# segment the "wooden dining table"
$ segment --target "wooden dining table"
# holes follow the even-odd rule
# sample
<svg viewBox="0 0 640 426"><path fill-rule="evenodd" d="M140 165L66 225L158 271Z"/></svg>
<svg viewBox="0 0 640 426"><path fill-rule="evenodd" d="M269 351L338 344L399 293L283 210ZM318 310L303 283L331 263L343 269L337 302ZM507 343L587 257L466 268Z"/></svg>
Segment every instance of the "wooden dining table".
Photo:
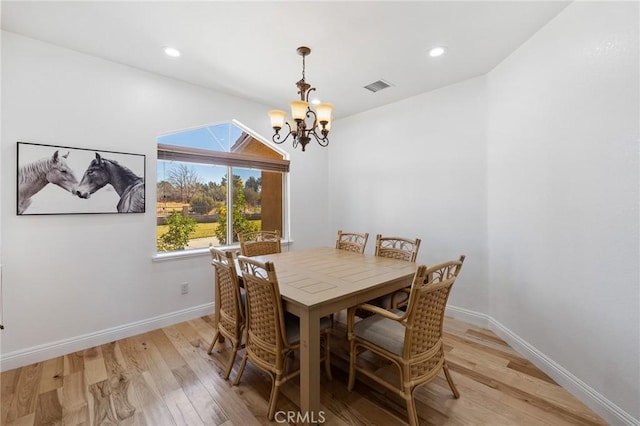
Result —
<svg viewBox="0 0 640 426"><path fill-rule="evenodd" d="M300 415L311 423L321 419L320 384L321 349L320 344L320 318L409 286L417 268L415 263L340 250L334 248L323 247L253 257L262 262L270 261L274 263L279 283L281 296L286 310L300 318Z"/></svg>

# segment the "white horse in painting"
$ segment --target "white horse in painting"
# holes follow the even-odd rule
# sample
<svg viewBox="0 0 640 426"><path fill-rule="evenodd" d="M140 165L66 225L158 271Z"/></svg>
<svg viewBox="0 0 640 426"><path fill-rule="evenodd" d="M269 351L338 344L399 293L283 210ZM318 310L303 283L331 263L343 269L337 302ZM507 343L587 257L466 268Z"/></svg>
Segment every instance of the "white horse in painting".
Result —
<svg viewBox="0 0 640 426"><path fill-rule="evenodd" d="M52 157L42 159L20 167L18 171L18 214L23 214L31 204L31 198L49 183L57 185L73 194L78 182L73 172L68 166L65 160L69 154L61 156L56 149Z"/></svg>

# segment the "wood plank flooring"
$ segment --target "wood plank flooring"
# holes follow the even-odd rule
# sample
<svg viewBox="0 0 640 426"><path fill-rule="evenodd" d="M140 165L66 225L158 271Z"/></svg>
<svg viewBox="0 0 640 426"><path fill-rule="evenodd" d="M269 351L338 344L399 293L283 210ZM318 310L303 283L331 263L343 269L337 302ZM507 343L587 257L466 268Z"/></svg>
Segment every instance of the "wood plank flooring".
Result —
<svg viewBox="0 0 640 426"><path fill-rule="evenodd" d="M206 352L213 333L213 317L203 317L197 319L2 373L0 377L0 425L147 425L151 426L180 425L254 425L277 424L266 419L271 382L267 375L249 364L238 387L220 378L229 352L223 345L209 357ZM601 425L605 422L491 332L447 317L445 323L445 345L452 376L461 394L461 399L454 399L442 373L434 381L415 392L421 425ZM334 380L329 382L323 374L321 400L326 425L401 425L407 423L405 404L397 397L358 379L353 393L346 390L348 355L344 324L338 323L332 339L332 367ZM294 379L284 386L277 405L279 411L297 411L299 387ZM394 377L394 367L370 356L367 361L380 375ZM231 377L235 378L240 362L237 358Z"/></svg>

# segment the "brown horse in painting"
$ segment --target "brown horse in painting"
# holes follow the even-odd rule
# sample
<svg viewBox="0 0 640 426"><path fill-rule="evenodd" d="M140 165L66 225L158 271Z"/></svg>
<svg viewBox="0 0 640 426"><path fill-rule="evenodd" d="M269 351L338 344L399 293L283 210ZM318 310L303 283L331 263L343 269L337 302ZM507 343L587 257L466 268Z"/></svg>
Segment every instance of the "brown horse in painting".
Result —
<svg viewBox="0 0 640 426"><path fill-rule="evenodd" d="M117 206L117 211L120 213L132 212L137 213L145 211L145 205L144 180L126 167L121 165L116 161L103 158L96 152L96 158L92 160L75 192L77 196L84 199L88 199L90 195L110 183L121 198Z"/></svg>
<svg viewBox="0 0 640 426"><path fill-rule="evenodd" d="M78 182L74 174L65 161L69 154L63 155L59 155L59 151L56 150L52 156L34 162L20 167L18 171L18 204L17 211L21 216L31 204L31 197L37 193L50 183L57 185L73 194Z"/></svg>

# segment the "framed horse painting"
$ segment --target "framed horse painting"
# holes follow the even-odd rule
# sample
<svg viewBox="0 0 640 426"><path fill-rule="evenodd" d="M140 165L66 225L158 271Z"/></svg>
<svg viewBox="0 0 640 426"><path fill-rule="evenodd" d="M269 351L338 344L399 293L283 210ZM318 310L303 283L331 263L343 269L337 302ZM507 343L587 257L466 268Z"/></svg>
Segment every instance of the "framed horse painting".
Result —
<svg viewBox="0 0 640 426"><path fill-rule="evenodd" d="M121 213L145 213L145 155L62 146L17 142L17 215Z"/></svg>

